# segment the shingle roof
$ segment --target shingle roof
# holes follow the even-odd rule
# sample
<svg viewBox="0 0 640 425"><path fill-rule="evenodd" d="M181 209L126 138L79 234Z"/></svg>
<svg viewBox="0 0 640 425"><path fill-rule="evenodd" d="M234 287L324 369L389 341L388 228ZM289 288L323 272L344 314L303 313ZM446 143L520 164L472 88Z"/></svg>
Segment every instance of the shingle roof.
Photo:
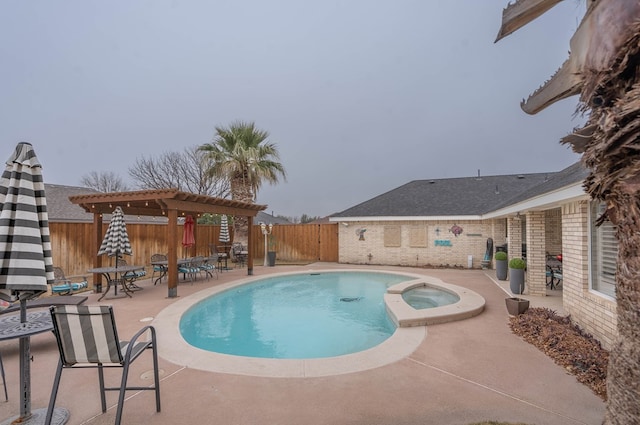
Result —
<svg viewBox="0 0 640 425"><path fill-rule="evenodd" d="M58 185L45 183L45 191L47 203L47 208L49 220L55 222L93 222L93 214L85 212L83 208L70 202L69 196L84 195L94 193L100 193L95 190L89 188Z"/></svg>
<svg viewBox="0 0 640 425"><path fill-rule="evenodd" d="M586 170L577 163L560 172L472 177L420 180L416 180L331 216L334 217L391 217L464 216L485 214L504 206L584 180Z"/></svg>
<svg viewBox="0 0 640 425"><path fill-rule="evenodd" d="M576 162L576 163L553 175L550 179L523 192L508 200L502 204L495 206L494 210L509 206L556 190L565 187L581 183L585 180L588 175L588 169L580 162Z"/></svg>

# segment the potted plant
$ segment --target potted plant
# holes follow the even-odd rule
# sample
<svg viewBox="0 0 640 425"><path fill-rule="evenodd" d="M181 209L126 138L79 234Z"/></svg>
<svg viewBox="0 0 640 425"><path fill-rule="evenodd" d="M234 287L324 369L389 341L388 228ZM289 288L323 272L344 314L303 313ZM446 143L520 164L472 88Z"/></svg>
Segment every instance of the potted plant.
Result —
<svg viewBox="0 0 640 425"><path fill-rule="evenodd" d="M510 297L505 299L507 309L509 314L515 316L523 313L527 311L529 307L529 300L523 298L515 297Z"/></svg>
<svg viewBox="0 0 640 425"><path fill-rule="evenodd" d="M268 238L268 249L267 254L268 266L271 267L275 266L276 256L276 239L275 237L272 233Z"/></svg>
<svg viewBox="0 0 640 425"><path fill-rule="evenodd" d="M494 257L496 261L496 276L498 280L507 280L507 273L508 261L507 253L502 251L496 252Z"/></svg>
<svg viewBox="0 0 640 425"><path fill-rule="evenodd" d="M513 294L522 294L524 290L526 262L521 258L512 258L509 262L509 271L510 289Z"/></svg>

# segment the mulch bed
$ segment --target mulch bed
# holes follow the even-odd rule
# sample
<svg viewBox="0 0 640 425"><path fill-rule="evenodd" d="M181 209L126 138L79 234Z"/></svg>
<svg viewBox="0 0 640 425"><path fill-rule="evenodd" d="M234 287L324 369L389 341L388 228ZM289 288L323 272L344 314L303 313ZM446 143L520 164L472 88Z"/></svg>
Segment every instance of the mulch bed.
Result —
<svg viewBox="0 0 640 425"><path fill-rule="evenodd" d="M558 365L562 366L580 382L591 388L593 392L606 401L606 380L609 355L608 351L602 348L599 342L572 323L569 316L559 316L554 311L547 308L531 308L519 316L511 316L509 325L512 331L539 349L555 361Z"/></svg>

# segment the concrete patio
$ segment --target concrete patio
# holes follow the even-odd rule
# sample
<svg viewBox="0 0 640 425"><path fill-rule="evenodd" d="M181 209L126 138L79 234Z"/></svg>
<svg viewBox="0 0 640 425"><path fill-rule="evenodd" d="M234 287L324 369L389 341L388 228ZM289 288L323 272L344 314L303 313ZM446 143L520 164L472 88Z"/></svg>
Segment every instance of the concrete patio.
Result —
<svg viewBox="0 0 640 425"><path fill-rule="evenodd" d="M218 423L223 424L363 424L468 424L484 420L510 421L531 424L601 424L605 409L605 403L541 352L510 332L504 299L508 283L495 281L493 270L455 270L343 265L332 263L318 263L306 266L255 267L255 276L265 276L272 273L343 268L354 269L396 270L433 276L449 283L472 289L486 299L486 310L478 316L460 321L428 326L426 338L413 353L399 361L369 370L332 376L308 378L269 378L209 372L182 367L160 357L162 412L156 414L152 392L130 392L124 408L123 423L136 424ZM101 414L96 371L89 370L68 370L63 373L57 405L68 409L71 414L69 424L108 424L114 422L116 393L108 393L107 398L110 408L105 414ZM153 319L163 309L177 300L167 298L167 282L154 286L149 279L139 284L145 289L128 298L101 301L113 305L121 339L127 338ZM31 338L32 370L32 410L47 406L58 356L54 336L44 332ZM0 349L6 369L9 402L0 401L0 422L19 413L18 340L0 342ZM246 268L220 273L219 279L180 283L178 290L179 299L203 289L246 277ZM130 380L134 386L149 383L150 355L133 364ZM530 297L532 306L546 306L562 314L560 293L545 297ZM115 384L119 378L118 370L106 370L107 384ZM89 294L88 304L96 303L98 294Z"/></svg>

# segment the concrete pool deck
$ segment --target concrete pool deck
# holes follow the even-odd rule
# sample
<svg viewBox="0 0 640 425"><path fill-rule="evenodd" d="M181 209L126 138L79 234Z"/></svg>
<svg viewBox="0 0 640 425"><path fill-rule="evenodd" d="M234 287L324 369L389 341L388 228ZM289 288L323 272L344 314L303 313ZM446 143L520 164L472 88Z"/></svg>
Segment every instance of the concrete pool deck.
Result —
<svg viewBox="0 0 640 425"><path fill-rule="evenodd" d="M426 326L427 335L414 351L392 363L359 372L317 377L273 378L204 371L179 365L160 356L162 412L155 413L152 392L128 392L123 415L123 423L132 424L218 423L223 424L468 424L484 420L510 421L531 424L600 424L604 415L605 403L537 349L510 332L505 302L504 284L494 280L495 271L423 269L396 267L339 265L334 263L318 263L307 266L277 266L273 268L255 267L255 276L265 276L277 272L340 269L370 269L406 272L434 277L479 293L487 301L483 313L464 320ZM104 300L100 303L113 305L121 339L131 336L142 326L151 322L167 307L203 289L246 278L246 268L221 273L218 280L179 283L178 298L168 299L166 282L155 286L148 280L141 283L145 290L134 293L133 298ZM107 394L109 410L101 415L96 371L72 370L63 372L57 405L69 409L71 416L68 424L103 424L114 423L116 394ZM58 356L54 337L49 332L31 337L32 410L47 406ZM0 422L19 413L18 340L0 342L7 378L9 402L0 401ZM149 384L150 357L135 361L129 377L133 385ZM561 313L561 297L530 297L532 306L546 306ZM117 371L106 370L107 385L118 381ZM97 304L98 295L90 294L86 304Z"/></svg>

